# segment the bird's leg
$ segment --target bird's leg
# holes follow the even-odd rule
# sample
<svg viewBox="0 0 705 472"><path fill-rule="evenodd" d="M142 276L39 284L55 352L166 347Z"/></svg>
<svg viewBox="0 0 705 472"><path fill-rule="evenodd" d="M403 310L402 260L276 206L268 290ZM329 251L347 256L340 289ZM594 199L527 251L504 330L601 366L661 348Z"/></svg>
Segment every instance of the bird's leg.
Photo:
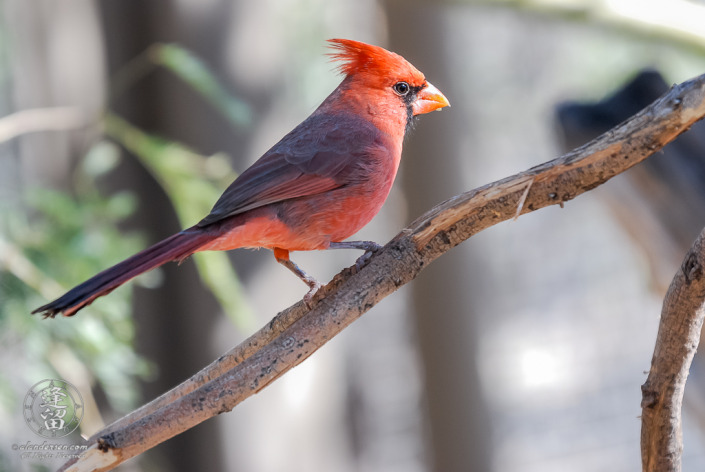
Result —
<svg viewBox="0 0 705 472"><path fill-rule="evenodd" d="M275 258L278 262L287 268L309 286L309 290L303 299L308 308L312 309L312 299L315 294L322 285L313 277L309 275L298 266L297 264L290 260L288 250L278 248L274 248L273 250Z"/></svg>
<svg viewBox="0 0 705 472"><path fill-rule="evenodd" d="M329 246L330 249L357 249L365 251L365 253L357 259L355 265L358 271L365 266L373 254L383 248L382 246L372 241L344 241L342 242L331 242Z"/></svg>

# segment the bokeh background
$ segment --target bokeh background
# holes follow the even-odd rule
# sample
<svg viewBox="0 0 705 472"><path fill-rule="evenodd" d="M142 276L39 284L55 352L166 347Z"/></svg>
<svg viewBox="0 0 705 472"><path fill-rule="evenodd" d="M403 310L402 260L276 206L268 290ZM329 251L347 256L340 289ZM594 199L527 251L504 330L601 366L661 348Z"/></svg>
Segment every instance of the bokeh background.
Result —
<svg viewBox="0 0 705 472"><path fill-rule="evenodd" d="M0 0L0 426L0 470L54 470L62 461L22 459L12 445L43 441L23 423L22 400L31 386L44 378L63 378L77 387L87 405L80 433L85 437L192 375L297 300L307 289L263 250L198 255L180 266L172 263L110 294L73 318L41 320L28 312L94 273L200 219L229 182L317 106L340 81L325 55L327 37L351 38L384 46L405 56L451 99L452 108L424 117L406 143L400 176L382 213L358 237L385 243L410 221L444 199L551 159L581 140L556 121L566 101L596 102L612 95L645 68L657 69L670 84L705 73L705 2L675 0L429 1L231 0ZM640 389L649 368L662 297L688 246L705 222L697 178L689 193L659 192L658 177L640 167L579 198L493 227L454 249L283 378L243 404L119 467L127 471L535 471L639 470ZM684 412L684 471L705 469L705 380L697 358L686 392ZM295 253L295 260L324 282L355 260L357 252ZM688 228L664 217L689 205ZM78 432L62 441L80 443ZM705 156L695 142L695 156Z"/></svg>

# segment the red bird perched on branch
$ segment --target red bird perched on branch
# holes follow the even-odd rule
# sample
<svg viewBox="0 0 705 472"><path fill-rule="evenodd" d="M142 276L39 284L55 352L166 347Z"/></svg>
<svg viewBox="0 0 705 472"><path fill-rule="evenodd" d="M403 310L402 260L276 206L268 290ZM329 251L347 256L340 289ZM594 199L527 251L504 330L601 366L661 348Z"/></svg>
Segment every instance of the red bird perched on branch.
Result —
<svg viewBox="0 0 705 472"><path fill-rule="evenodd" d="M332 59L340 61L339 70L346 76L342 82L311 115L283 138L234 181L217 201L210 214L194 226L180 232L98 274L52 302L32 311L52 317L59 313L69 316L136 276L170 261L181 261L196 252L210 250L227 250L244 247L272 249L276 260L292 271L310 287L305 299L308 303L320 284L288 258L291 251L351 248L372 251L380 247L369 241L344 241L368 223L379 211L389 193L399 165L404 135L418 116L450 105L443 94L426 80L424 75L402 57L379 47L351 40L331 39Z"/></svg>

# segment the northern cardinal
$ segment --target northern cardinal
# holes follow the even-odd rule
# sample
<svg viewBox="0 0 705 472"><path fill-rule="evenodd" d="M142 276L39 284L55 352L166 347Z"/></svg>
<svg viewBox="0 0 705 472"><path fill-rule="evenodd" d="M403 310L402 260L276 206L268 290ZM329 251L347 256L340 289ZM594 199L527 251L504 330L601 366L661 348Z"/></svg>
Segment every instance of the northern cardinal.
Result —
<svg viewBox="0 0 705 472"><path fill-rule="evenodd" d="M310 289L305 298L308 304L320 284L288 258L291 251L350 248L373 251L381 246L369 241L344 241L368 223L378 212L389 194L399 166L404 136L417 116L448 106L449 102L439 90L427 81L421 72L399 55L379 47L348 39L330 39L332 59L340 62L338 69L346 77L311 115L284 137L235 180L224 192L208 215L195 225L172 236L100 273L72 289L59 298L32 311L51 318L60 313L69 316L136 276L170 261L180 261L199 251L244 248L268 248L273 250L275 258L305 282Z"/></svg>

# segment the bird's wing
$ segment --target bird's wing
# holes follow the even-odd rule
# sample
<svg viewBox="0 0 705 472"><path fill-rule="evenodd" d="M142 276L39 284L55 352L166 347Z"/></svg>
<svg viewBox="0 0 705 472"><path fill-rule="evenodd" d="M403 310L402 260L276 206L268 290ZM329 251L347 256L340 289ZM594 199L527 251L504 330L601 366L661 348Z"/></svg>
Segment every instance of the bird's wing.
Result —
<svg viewBox="0 0 705 472"><path fill-rule="evenodd" d="M290 199L318 194L338 188L355 181L363 169L365 156L383 145L379 130L366 120L352 114L332 115L314 114L294 129L237 178L224 192L214 206L209 215L199 222L197 226L204 226L256 208Z"/></svg>

